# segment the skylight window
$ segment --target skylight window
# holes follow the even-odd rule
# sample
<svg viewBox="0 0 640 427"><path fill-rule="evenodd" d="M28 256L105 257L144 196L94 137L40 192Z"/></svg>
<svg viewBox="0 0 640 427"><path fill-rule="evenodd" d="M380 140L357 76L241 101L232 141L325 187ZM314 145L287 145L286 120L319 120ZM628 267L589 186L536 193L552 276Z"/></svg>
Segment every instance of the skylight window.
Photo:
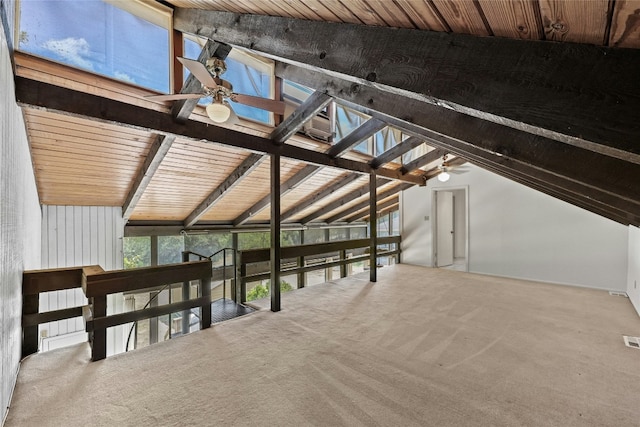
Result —
<svg viewBox="0 0 640 427"><path fill-rule="evenodd" d="M171 13L167 8L137 1L65 0L50 1L42 0L21 0L19 4L20 23L16 38L18 49L23 51L144 87L167 93L170 87L170 42Z"/></svg>

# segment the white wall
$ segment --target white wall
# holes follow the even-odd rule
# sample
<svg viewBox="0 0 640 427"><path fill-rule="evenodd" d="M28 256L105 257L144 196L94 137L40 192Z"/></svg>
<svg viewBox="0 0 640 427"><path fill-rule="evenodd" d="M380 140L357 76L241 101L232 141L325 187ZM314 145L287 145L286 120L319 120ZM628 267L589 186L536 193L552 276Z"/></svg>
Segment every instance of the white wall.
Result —
<svg viewBox="0 0 640 427"><path fill-rule="evenodd" d="M469 272L625 291L627 286L628 236L627 227L551 197L471 165L468 172L460 175L453 175L447 183L441 183L432 178L426 187L413 187L402 194L401 210L403 217L403 263L431 266L432 261L431 200L431 190L468 186L469 200Z"/></svg>
<svg viewBox="0 0 640 427"><path fill-rule="evenodd" d="M90 265L100 265L104 270L123 269L123 246L124 224L121 207L87 206L56 206L42 205L42 268L57 268ZM40 297L40 309L44 311L77 306L86 304L86 300L81 289L68 290L48 293ZM85 330L82 318L77 318L40 325L41 334L51 337ZM110 354L115 351L114 344L119 349L121 333L111 327L108 337ZM110 314L122 309L123 299L119 296L110 296L108 302L108 310Z"/></svg>
<svg viewBox="0 0 640 427"><path fill-rule="evenodd" d="M0 379L0 422L4 419L11 395L15 384L21 352L21 295L22 274L25 269L36 269L40 267L40 209L28 144L21 110L15 105L12 68L4 28L0 23ZM10 8L12 3L3 5Z"/></svg>
<svg viewBox="0 0 640 427"><path fill-rule="evenodd" d="M640 315L640 228L629 226L628 268L627 283L627 293L638 314Z"/></svg>

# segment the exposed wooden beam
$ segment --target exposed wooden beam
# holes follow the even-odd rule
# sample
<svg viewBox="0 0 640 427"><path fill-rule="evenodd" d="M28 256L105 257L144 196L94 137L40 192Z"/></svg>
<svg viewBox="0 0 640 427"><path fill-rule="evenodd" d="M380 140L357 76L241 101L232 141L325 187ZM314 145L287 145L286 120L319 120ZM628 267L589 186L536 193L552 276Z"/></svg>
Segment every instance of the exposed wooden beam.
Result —
<svg viewBox="0 0 640 427"><path fill-rule="evenodd" d="M386 121L391 125L407 133L425 138L428 144L466 158L476 164L491 164L495 172L507 177L517 176L524 183L531 182L537 188L547 188L555 194L567 193L567 198L579 201L581 207L594 206L588 210L600 214L602 204L612 211L618 211L617 215L627 219L622 224L637 223L640 219L640 187L631 184L640 180L640 168L637 164L606 156L549 139L483 120L413 99L366 86L354 85L343 79L285 64L278 64L276 71L280 76L317 89L327 88L330 95L350 107Z"/></svg>
<svg viewBox="0 0 640 427"><path fill-rule="evenodd" d="M229 191L260 164L264 157L264 155L252 153L242 161L240 165L221 183L190 213L184 221L184 227L187 228L193 226L203 214L207 212L215 203L221 199L223 195Z"/></svg>
<svg viewBox="0 0 640 427"><path fill-rule="evenodd" d="M306 224L320 217L337 209L355 199L363 196L369 193L370 187L369 182L348 194L332 202L325 205L321 208L306 216L300 221L302 224ZM378 187L388 183L388 181L381 178L377 178L376 183Z"/></svg>
<svg viewBox="0 0 640 427"><path fill-rule="evenodd" d="M413 160L402 166L400 170L405 174L428 164L438 159L447 154L445 150L439 149L437 148Z"/></svg>
<svg viewBox="0 0 640 427"><path fill-rule="evenodd" d="M424 143L424 141L421 137L411 136L410 137L401 142L377 157L370 161L370 165L374 168L377 168L387 163L388 163L410 151Z"/></svg>
<svg viewBox="0 0 640 427"><path fill-rule="evenodd" d="M320 170L319 167L312 165L308 165L298 172L296 174L280 185L279 189L281 197L285 195L305 180L309 178ZM271 194L268 194L236 218L233 222L234 227L238 227L248 221L250 218L258 213L271 204Z"/></svg>
<svg viewBox="0 0 640 427"><path fill-rule="evenodd" d="M352 148L354 146L367 139L379 131L386 127L386 123L375 118L371 118L355 129L350 133L329 148L326 153L332 157L336 157Z"/></svg>
<svg viewBox="0 0 640 427"><path fill-rule="evenodd" d="M256 51L276 59L314 69L322 69L345 76L353 83L384 88L397 94L403 94L433 105L440 105L457 112L517 129L605 155L640 164L640 128L637 124L637 113L640 109L640 80L636 77L640 62L640 51L636 49L619 49L583 44L546 42L428 31L353 25L268 16L248 15L202 10L177 8L174 13L174 26L181 31L199 35Z"/></svg>
<svg viewBox="0 0 640 427"><path fill-rule="evenodd" d="M302 128L305 123L316 115L330 102L332 98L326 94L321 92L314 92L290 115L273 131L270 137L275 144L282 144Z"/></svg>
<svg viewBox="0 0 640 427"><path fill-rule="evenodd" d="M327 154L287 144L279 145L273 144L270 139L196 121L184 123L176 122L170 114L148 109L130 104L18 76L15 80L16 84L16 98L18 103L25 108L35 108L92 120L105 121L154 133L168 134L191 140L218 143L257 152L270 154L277 153L284 157L322 166L330 166L363 174L367 174L373 169L366 163L342 158L333 158ZM380 167L376 174L392 179L423 185L424 181L421 176L402 175L400 171Z"/></svg>
<svg viewBox="0 0 640 427"><path fill-rule="evenodd" d="M365 208L369 205L369 201L364 201L339 212L326 219L326 223L330 224L355 213ZM387 198L402 191L411 187L411 185L399 184L394 187L384 191L380 192L377 196L378 200L382 200Z"/></svg>
<svg viewBox="0 0 640 427"><path fill-rule="evenodd" d="M355 174L350 174L343 178L331 184L299 202L287 211L281 214L281 220L283 221L301 212L310 206L329 196L338 190L353 182L361 177L361 175Z"/></svg>
<svg viewBox="0 0 640 427"><path fill-rule="evenodd" d="M175 140L175 136L157 135L145 159L143 164L139 170L125 199L122 209L122 214L125 221L130 217L152 178Z"/></svg>

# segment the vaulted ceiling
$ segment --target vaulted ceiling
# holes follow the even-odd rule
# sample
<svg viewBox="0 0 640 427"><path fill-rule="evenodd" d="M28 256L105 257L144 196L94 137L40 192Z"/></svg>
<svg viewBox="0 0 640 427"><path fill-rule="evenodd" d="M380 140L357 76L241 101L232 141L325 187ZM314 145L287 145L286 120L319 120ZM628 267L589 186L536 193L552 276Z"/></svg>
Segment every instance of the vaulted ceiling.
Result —
<svg viewBox="0 0 640 427"><path fill-rule="evenodd" d="M16 96L24 107L42 204L121 204L126 218L187 226L202 224L238 225L269 222L269 172L263 155L277 152L283 156L281 189L283 220L297 223L355 221L367 218L368 173L378 174L379 211L397 205L397 193L408 186L423 183L438 172L433 168L443 154L450 154L457 164L468 161L508 178L624 224L640 225L640 14L640 1L465 0L383 1L360 0L266 1L172 0L175 30L209 38L208 52L213 54L226 43L276 60L276 76L314 88L317 93L275 128L245 122L225 127L212 125L200 109L145 100L148 91L24 55L16 55ZM342 144L328 145L295 133L331 99L373 117ZM391 151L372 159L349 149L382 126L391 126L411 136ZM408 165L395 162L398 156L421 145L426 154Z"/></svg>

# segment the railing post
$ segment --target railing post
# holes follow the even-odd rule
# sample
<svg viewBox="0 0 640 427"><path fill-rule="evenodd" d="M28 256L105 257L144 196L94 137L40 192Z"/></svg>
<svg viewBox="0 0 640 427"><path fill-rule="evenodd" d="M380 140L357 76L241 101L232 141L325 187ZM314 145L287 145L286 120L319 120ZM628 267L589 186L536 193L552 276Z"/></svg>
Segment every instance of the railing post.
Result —
<svg viewBox="0 0 640 427"><path fill-rule="evenodd" d="M92 344L92 361L102 360L106 358L106 348L107 344L106 329L96 329L91 333L92 335L90 339ZM91 297L92 311L93 319L104 317L107 315L107 299L106 295Z"/></svg>
<svg viewBox="0 0 640 427"><path fill-rule="evenodd" d="M223 301L226 297L226 248L224 248L222 253L223 255L223 297L222 295Z"/></svg>
<svg viewBox="0 0 640 427"><path fill-rule="evenodd" d="M182 333L187 335L190 331L190 310L184 310L182 313ZM190 299L190 284L189 280L182 283L182 300L185 301ZM182 251L182 262L189 262L189 251Z"/></svg>
<svg viewBox="0 0 640 427"><path fill-rule="evenodd" d="M201 308L201 329L205 329L211 327L211 277L209 277L200 279L201 286L202 290L202 297L208 297L204 303Z"/></svg>
<svg viewBox="0 0 640 427"><path fill-rule="evenodd" d="M39 325L37 325L23 327L22 330L23 334L22 339L22 358L38 352L39 337L38 335ZM35 314L39 313L39 294L33 295L23 295L22 315Z"/></svg>
<svg viewBox="0 0 640 427"><path fill-rule="evenodd" d="M304 288L305 286L305 274L306 273L302 272L297 275L298 288ZM305 261L305 260L304 256L301 256L297 258L297 266L300 267L304 267Z"/></svg>
<svg viewBox="0 0 640 427"><path fill-rule="evenodd" d="M340 272L341 278L347 277L347 273L346 254L346 249L345 251L344 249L340 251L340 259L342 262L340 266Z"/></svg>

